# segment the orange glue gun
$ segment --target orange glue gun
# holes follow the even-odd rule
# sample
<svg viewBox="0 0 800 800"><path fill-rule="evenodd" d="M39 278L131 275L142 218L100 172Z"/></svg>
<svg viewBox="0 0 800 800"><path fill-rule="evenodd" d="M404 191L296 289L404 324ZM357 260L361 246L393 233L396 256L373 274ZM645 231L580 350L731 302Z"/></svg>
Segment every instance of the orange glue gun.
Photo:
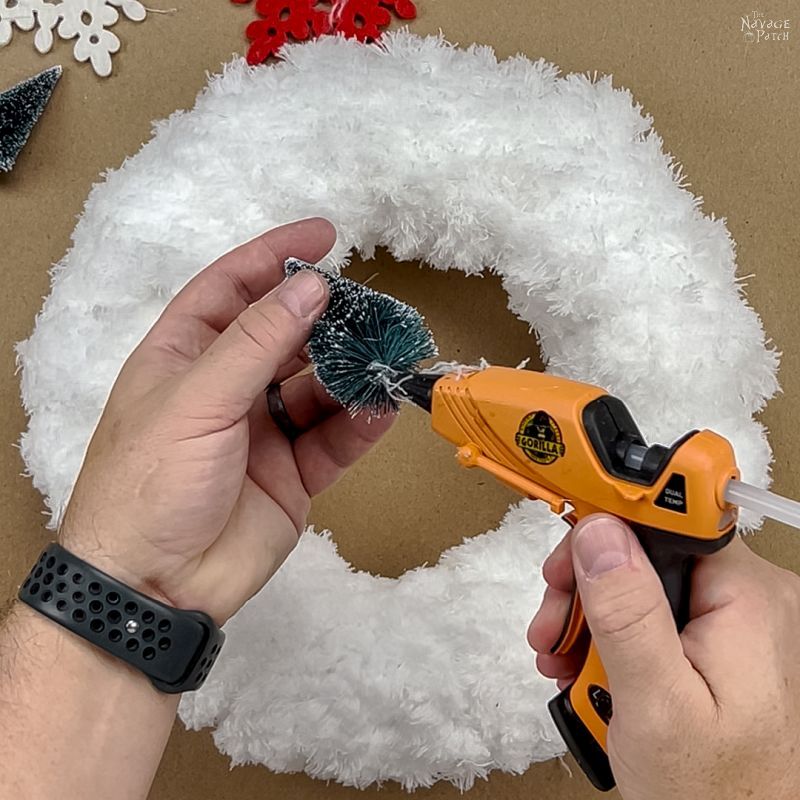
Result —
<svg viewBox="0 0 800 800"><path fill-rule="evenodd" d="M432 429L457 447L457 460L465 467L482 469L526 497L544 502L570 525L591 514L604 511L622 519L633 529L661 579L679 631L689 621L691 573L696 557L714 553L731 541L736 531L738 505L747 505L746 498L758 496L761 502L794 503L741 483L732 447L726 439L709 430L690 431L670 446L647 445L625 405L599 388L548 374L516 369L492 367L460 375L419 373L401 383L407 399L431 413ZM600 790L610 790L615 784L607 754L607 730L614 710L605 671L593 642L576 592L561 635L551 651L556 654L586 653L576 680L549 703L550 712L564 740L589 779Z"/></svg>

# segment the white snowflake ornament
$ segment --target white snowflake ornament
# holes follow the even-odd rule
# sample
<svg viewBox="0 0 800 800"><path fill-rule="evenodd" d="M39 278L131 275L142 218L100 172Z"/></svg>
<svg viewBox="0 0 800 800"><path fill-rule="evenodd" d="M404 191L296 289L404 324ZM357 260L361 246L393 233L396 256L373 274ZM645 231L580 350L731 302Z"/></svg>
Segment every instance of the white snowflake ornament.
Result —
<svg viewBox="0 0 800 800"><path fill-rule="evenodd" d="M36 0L0 0L0 46L4 46L10 42L13 35L13 25L24 31L30 31L35 26L35 14L32 7Z"/></svg>
<svg viewBox="0 0 800 800"><path fill-rule="evenodd" d="M46 0L0 0L0 48L12 40L14 26L24 31L29 31L36 27L34 45L39 52L46 53L53 47L54 29L62 39L78 38L73 49L74 57L81 62L90 61L95 72L106 78L112 71L111 55L120 49L120 39L107 29L119 20L118 7L129 20L142 21L146 16L146 9L139 0L61 0L57 3Z"/></svg>
<svg viewBox="0 0 800 800"><path fill-rule="evenodd" d="M111 5L122 8L123 14L128 18L135 21L143 21L146 15L146 10L142 3L137 0L107 0Z"/></svg>
<svg viewBox="0 0 800 800"><path fill-rule="evenodd" d="M44 53L51 49L53 42L53 30L59 19L59 8L61 3L55 4L42 0L0 0L0 46L6 45L11 41L14 26L24 31L29 31L37 27L34 43L38 51Z"/></svg>
<svg viewBox="0 0 800 800"><path fill-rule="evenodd" d="M61 11L62 18L58 28L59 36L65 39L78 38L73 50L75 58L80 62L90 60L96 73L104 78L112 72L111 55L119 50L120 42L117 36L106 28L117 22L119 15L116 9L103 0L76 0L73 2L61 3L67 7Z"/></svg>
<svg viewBox="0 0 800 800"><path fill-rule="evenodd" d="M37 50L41 53L47 53L52 48L54 40L54 29L58 22L60 14L59 6L48 3L43 0L28 0L35 8L38 25L34 39L34 44Z"/></svg>

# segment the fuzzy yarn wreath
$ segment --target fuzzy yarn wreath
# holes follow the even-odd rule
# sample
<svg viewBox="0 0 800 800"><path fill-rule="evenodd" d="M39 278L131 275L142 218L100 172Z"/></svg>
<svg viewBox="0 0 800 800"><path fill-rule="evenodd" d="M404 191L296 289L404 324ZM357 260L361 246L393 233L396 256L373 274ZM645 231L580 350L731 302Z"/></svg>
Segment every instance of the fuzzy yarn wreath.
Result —
<svg viewBox="0 0 800 800"><path fill-rule="evenodd" d="M272 225L316 213L334 220L340 236L330 261L341 264L353 248L368 256L381 244L399 260L422 259L437 269L492 270L502 276L511 311L535 327L549 370L601 385L626 400L649 440L667 443L691 427L710 427L733 441L745 480L766 486L771 456L763 428L751 418L776 389L776 355L766 347L760 321L744 300L735 278L734 247L723 222L703 215L651 125L628 92L579 74L563 77L548 63L516 57L499 64L488 47L457 50L441 40L398 33L371 47L331 37L285 49L282 64L252 69L239 59L210 81L193 110L157 124L153 140L91 192L70 251L54 271L52 288L31 338L19 346L23 397L31 421L21 443L26 464L58 522L104 399L123 360L179 287L218 254ZM307 532L279 575L227 625L228 642L204 690L183 699L180 713L188 727L216 726L215 743L237 763L253 762L358 786L391 779L411 788L444 779L466 788L493 769L519 772L564 750L545 710L554 685L538 676L523 633L543 589L538 566L563 532L563 523L528 500L511 509L499 528L445 552L437 566L412 570L396 580L355 572L338 556L331 534Z"/></svg>

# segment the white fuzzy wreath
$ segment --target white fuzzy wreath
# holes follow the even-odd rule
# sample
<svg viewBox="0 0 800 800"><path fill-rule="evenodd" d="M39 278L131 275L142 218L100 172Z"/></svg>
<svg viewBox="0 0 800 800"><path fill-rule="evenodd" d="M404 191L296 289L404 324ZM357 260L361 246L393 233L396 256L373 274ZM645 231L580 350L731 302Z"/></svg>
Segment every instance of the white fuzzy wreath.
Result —
<svg viewBox="0 0 800 800"><path fill-rule="evenodd" d="M29 428L22 440L22 455L58 522L88 439L119 366L177 289L215 256L272 225L314 213L334 220L340 236L331 260L341 264L353 248L368 257L382 244L399 260L421 259L436 268L501 274L512 312L535 327L549 370L603 386L627 401L648 439L666 443L692 427L710 427L733 441L745 479L766 486L771 455L762 427L751 417L776 390L776 356L766 346L760 320L744 301L735 279L734 247L723 222L705 216L631 94L580 74L559 77L555 66L518 57L498 64L490 48L455 49L443 41L400 33L377 47L331 38L289 48L278 66L250 69L239 59L212 80L193 110L157 124L152 141L93 190L31 338L19 347ZM254 762L359 786L391 778L410 788L444 779L465 787L494 768L516 772L564 750L545 710L555 687L537 674L523 634L542 591L538 565L562 534L562 524L539 505L527 501L509 511L499 528L445 552L437 566L412 570L396 580L355 572L338 556L330 534L308 532L276 578L227 625L228 644L203 691L184 697L180 712L188 727L214 726L217 746L237 763ZM375 539L392 542L389 522Z"/></svg>

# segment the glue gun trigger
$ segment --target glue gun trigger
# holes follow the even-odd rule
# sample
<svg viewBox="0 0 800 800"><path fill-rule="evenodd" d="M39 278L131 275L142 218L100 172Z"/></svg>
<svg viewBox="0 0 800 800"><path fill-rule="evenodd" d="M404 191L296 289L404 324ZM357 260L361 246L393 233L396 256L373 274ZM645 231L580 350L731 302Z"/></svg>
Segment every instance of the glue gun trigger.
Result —
<svg viewBox="0 0 800 800"><path fill-rule="evenodd" d="M569 609L566 614L561 632L550 651L554 655L566 655L578 647L584 648L588 647L588 626L585 619L580 598L577 589L573 588ZM572 528L579 520L573 508L572 508L560 517Z"/></svg>
<svg viewBox="0 0 800 800"><path fill-rule="evenodd" d="M554 655L566 655L577 649L588 649L589 630L585 618L578 590L573 590L569 607L561 633L549 652Z"/></svg>

